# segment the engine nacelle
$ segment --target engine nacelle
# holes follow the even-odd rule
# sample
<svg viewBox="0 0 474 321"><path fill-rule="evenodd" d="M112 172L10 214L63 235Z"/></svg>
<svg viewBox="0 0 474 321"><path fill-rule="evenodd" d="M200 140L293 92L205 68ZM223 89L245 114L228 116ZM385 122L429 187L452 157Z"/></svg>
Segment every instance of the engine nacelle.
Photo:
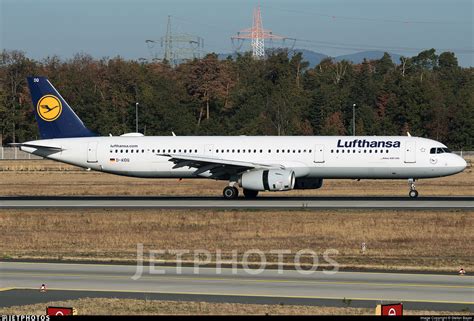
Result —
<svg viewBox="0 0 474 321"><path fill-rule="evenodd" d="M306 178L302 177L304 178L296 178L294 189L318 189L322 187L323 183L323 179L321 178Z"/></svg>
<svg viewBox="0 0 474 321"><path fill-rule="evenodd" d="M284 191L293 189L295 185L295 173L291 170L254 170L242 174L238 184L245 189L259 191Z"/></svg>

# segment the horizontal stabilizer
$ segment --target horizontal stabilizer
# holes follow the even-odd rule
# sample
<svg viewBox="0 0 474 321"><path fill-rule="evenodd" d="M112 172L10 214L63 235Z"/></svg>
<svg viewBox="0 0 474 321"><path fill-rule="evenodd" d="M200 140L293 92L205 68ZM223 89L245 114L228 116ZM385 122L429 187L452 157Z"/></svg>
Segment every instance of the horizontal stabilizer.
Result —
<svg viewBox="0 0 474 321"><path fill-rule="evenodd" d="M39 149L45 149L55 151L62 151L63 149L63 148L55 146L41 145L36 144L20 143L11 143L8 145L15 147L27 147Z"/></svg>

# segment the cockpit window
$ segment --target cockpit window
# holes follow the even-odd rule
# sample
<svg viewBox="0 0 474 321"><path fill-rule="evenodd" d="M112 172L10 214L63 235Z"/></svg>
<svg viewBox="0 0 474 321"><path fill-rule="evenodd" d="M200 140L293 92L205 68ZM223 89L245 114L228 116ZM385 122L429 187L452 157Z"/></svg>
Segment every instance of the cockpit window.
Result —
<svg viewBox="0 0 474 321"><path fill-rule="evenodd" d="M438 154L447 153L451 153L451 151L447 148L443 148L440 147L436 148L431 148L430 150L430 154Z"/></svg>

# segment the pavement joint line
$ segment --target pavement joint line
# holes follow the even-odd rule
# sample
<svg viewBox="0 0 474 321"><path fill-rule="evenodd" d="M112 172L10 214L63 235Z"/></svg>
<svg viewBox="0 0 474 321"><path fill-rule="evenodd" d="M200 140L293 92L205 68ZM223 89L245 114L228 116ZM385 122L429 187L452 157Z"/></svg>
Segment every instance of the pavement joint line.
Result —
<svg viewBox="0 0 474 321"><path fill-rule="evenodd" d="M247 279L233 278L191 277L185 276L181 277L173 276L155 275L157 276L148 276L140 277L140 280L152 280L161 279L183 281L226 281L231 283L235 282L242 283L288 283L295 284L302 283L306 284L333 285L356 285L372 286L374 287L379 286L388 287L386 286L397 287L418 287L441 288L459 288L474 289L474 286L464 285L453 285L431 284L401 283L386 283L358 282L328 281L297 280L273 279ZM1 274L6 275L21 275L27 277L71 277L93 279L131 279L131 276L118 276L95 274L70 274L66 273L60 274L48 273L28 274L16 272L7 272Z"/></svg>
<svg viewBox="0 0 474 321"><path fill-rule="evenodd" d="M11 265L22 265L20 264L34 265L38 264L45 265L60 265L75 266L73 265L82 266L86 266L109 267L131 267L136 265L105 264L83 263L60 263L38 262L10 262L0 261L0 272L2 264ZM341 274L341 273L348 274L356 273L359 274L371 274L388 275L386 274L395 275L400 275L423 276L437 276L459 278L459 275L455 274L451 275L442 274L422 273L414 273L380 272L374 272L370 271L366 272L360 271L339 271L336 273ZM167 269L176 269L175 267L155 265L153 265L154 268ZM201 269L215 270L217 268L211 267L198 267ZM233 270L230 268L222 267L221 270ZM474 276L466 276L466 275L462 278L474 278ZM324 273L324 271L314 271L314 273ZM183 269L190 268L188 267L183 267ZM147 265L142 266L146 267Z"/></svg>
<svg viewBox="0 0 474 321"><path fill-rule="evenodd" d="M169 294L186 295L199 295L218 296L251 297L285 298L306 299L318 299L341 300L368 301L382 301L387 299L381 298L356 298L340 297L306 296L279 295L269 294L244 294L201 292L182 292L160 291L151 291L129 290L113 290L107 289L93 290L89 289L67 288L49 288L50 291L73 291L96 292L106 292L129 293ZM452 301L424 300L400 300L403 302L437 303L452 304L463 304L474 305L474 302ZM16 290L38 290L37 288L23 287L15 287Z"/></svg>

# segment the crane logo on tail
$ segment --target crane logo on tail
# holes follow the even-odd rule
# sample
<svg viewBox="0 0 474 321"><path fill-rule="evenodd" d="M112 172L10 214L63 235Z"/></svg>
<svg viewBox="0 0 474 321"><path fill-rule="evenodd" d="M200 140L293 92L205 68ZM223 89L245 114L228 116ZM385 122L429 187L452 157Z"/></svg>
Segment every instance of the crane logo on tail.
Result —
<svg viewBox="0 0 474 321"><path fill-rule="evenodd" d="M43 120L48 121L53 121L59 118L62 112L62 105L60 101L56 96L52 95L45 95L38 101L37 106L37 113Z"/></svg>

